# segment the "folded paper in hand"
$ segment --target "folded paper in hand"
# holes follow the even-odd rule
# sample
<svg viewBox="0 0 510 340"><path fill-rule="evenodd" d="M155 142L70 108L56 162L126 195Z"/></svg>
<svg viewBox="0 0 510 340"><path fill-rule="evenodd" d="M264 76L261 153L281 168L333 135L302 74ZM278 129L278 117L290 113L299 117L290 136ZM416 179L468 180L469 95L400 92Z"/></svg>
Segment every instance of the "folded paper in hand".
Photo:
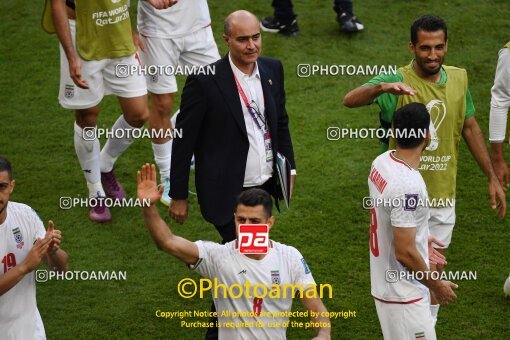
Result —
<svg viewBox="0 0 510 340"><path fill-rule="evenodd" d="M291 166L288 160L281 153L277 153L276 162L276 169L278 174L277 183L277 192L279 199L283 199L287 208L291 207L290 206L290 190L291 170Z"/></svg>

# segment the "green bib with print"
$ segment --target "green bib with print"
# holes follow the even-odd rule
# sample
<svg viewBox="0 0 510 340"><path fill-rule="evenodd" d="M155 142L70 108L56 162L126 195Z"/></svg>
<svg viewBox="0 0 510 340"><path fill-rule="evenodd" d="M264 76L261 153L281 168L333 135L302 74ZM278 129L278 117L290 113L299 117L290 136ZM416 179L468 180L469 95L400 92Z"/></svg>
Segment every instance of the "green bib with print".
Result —
<svg viewBox="0 0 510 340"><path fill-rule="evenodd" d="M450 66L443 66L448 80L443 84L434 83L421 79L414 70L411 64L399 69L403 77L403 82L418 92L413 96L398 96L397 110L408 103L419 102L425 104L431 117L430 131L431 137L431 142L421 156L419 170L427 186L428 195L433 207L448 207L447 200L455 199L458 151L458 147L462 132L466 110L466 93L468 84L466 70ZM390 139L390 149L395 148L395 141Z"/></svg>
<svg viewBox="0 0 510 340"><path fill-rule="evenodd" d="M130 17L129 10L129 0L75 0L76 12L76 42L78 52L83 59L88 60L99 60L124 57L134 54L136 51L132 38Z"/></svg>

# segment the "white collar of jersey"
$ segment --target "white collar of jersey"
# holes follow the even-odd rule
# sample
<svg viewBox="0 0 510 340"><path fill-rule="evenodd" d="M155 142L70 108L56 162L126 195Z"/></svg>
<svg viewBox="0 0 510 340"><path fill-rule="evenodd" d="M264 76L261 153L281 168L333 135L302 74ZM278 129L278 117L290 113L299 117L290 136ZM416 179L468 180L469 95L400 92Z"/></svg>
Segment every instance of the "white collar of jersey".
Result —
<svg viewBox="0 0 510 340"><path fill-rule="evenodd" d="M389 152L390 158L394 160L396 162L402 164L407 167L411 170L414 170L408 163L401 159L396 156L395 153L396 150L390 150Z"/></svg>
<svg viewBox="0 0 510 340"><path fill-rule="evenodd" d="M274 248L272 240L269 240L269 248ZM236 239L235 242L235 249L238 249L238 239Z"/></svg>

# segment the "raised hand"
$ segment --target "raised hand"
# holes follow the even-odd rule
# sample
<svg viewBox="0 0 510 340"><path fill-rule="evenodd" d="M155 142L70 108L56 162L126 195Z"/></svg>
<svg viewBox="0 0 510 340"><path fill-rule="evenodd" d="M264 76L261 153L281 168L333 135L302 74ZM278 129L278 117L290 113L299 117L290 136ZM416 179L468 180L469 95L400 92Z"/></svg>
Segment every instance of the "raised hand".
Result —
<svg viewBox="0 0 510 340"><path fill-rule="evenodd" d="M49 244L48 253L51 255L56 253L60 248L61 241L62 237L61 231L59 230L55 230L53 221L49 219L48 224L47 236L51 237L51 240Z"/></svg>
<svg viewBox="0 0 510 340"><path fill-rule="evenodd" d="M150 200L150 205L154 205L158 201L159 201L163 192L164 188L162 185L158 190L157 183L156 178L157 178L155 165L147 163L143 165L141 171L137 171L137 196L140 201Z"/></svg>
<svg viewBox="0 0 510 340"><path fill-rule="evenodd" d="M382 89L384 93L390 93L396 95L414 95L418 92L404 83L400 82L395 82L393 83L382 83Z"/></svg>

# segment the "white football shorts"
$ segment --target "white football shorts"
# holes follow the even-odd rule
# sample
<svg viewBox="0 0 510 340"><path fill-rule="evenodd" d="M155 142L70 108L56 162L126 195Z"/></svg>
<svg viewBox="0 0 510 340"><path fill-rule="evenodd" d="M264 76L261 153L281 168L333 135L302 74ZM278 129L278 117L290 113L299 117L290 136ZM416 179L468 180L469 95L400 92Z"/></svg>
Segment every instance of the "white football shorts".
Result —
<svg viewBox="0 0 510 340"><path fill-rule="evenodd" d="M60 64L61 68L60 79L59 101L62 107L69 109L84 109L93 107L99 104L105 95L113 94L119 97L130 98L142 96L147 94L147 89L144 75L138 72L126 73L126 70L132 65L136 67L141 66L141 60L137 53L130 56L120 58L88 61L81 59L81 77L89 84L89 89L82 89L75 85L70 76L67 58L61 45L60 46ZM73 45L76 50L76 25L74 20L69 20L69 25L73 41Z"/></svg>
<svg viewBox="0 0 510 340"><path fill-rule="evenodd" d="M437 238L441 242L445 244L444 248L434 244L434 248L443 249L448 248L451 242L456 217L455 212L455 204L451 207L437 208L430 208L429 229L429 233Z"/></svg>
<svg viewBox="0 0 510 340"><path fill-rule="evenodd" d="M436 336L433 317L432 317L428 295L419 301L411 303L390 303L384 302L374 299L378 316L383 334L385 340L435 340Z"/></svg>
<svg viewBox="0 0 510 340"><path fill-rule="evenodd" d="M211 27L208 26L182 37L173 39L166 39L151 37L141 36L142 41L145 46L146 52L140 52L144 66L157 65L157 69L161 71L156 74L148 74L146 77L148 90L152 93L159 94L176 93L178 89L175 75L175 71L178 66L202 66L210 64L220 59L218 49L214 39Z"/></svg>

